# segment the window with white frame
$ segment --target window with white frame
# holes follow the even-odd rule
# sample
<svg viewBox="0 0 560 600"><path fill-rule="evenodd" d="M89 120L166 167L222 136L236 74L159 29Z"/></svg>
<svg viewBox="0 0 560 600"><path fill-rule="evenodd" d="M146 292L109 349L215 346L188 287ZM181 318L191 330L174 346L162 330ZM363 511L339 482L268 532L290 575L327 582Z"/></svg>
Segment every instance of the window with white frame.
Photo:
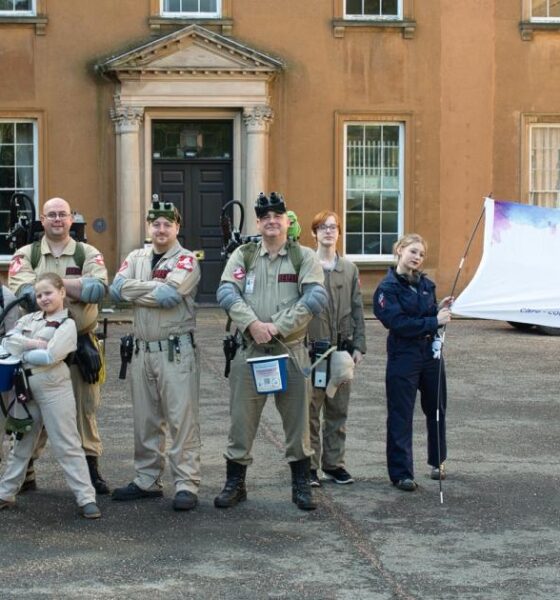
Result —
<svg viewBox="0 0 560 600"><path fill-rule="evenodd" d="M0 16L31 16L36 14L36 0L0 0Z"/></svg>
<svg viewBox="0 0 560 600"><path fill-rule="evenodd" d="M344 184L345 206L345 253L354 259L385 260L392 256L392 246L402 231L403 215L404 125L400 123L347 123L345 127L345 171Z"/></svg>
<svg viewBox="0 0 560 600"><path fill-rule="evenodd" d="M165 17L178 17L183 18L187 17L198 18L217 18L221 16L221 0L161 0L161 14Z"/></svg>
<svg viewBox="0 0 560 600"><path fill-rule="evenodd" d="M531 21L541 21L546 22L551 21L553 22L560 21L560 0L531 0Z"/></svg>
<svg viewBox="0 0 560 600"><path fill-rule="evenodd" d="M373 20L382 19L402 19L402 0L344 0L344 18L349 19L369 19Z"/></svg>
<svg viewBox="0 0 560 600"><path fill-rule="evenodd" d="M552 208L560 208L560 123L556 124L542 124L530 126L530 162L529 199L530 203L538 206Z"/></svg>
<svg viewBox="0 0 560 600"><path fill-rule="evenodd" d="M10 201L15 191L25 193L37 205L37 184L38 178L37 155L37 123L32 120L12 120L0 119L0 255L12 255L5 236L10 228Z"/></svg>

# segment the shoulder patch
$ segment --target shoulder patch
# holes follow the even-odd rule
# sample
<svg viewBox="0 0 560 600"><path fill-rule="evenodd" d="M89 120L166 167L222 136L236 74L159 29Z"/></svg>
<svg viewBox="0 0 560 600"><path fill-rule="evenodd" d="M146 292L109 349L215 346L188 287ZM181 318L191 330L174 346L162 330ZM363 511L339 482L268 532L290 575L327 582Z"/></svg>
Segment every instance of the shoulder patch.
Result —
<svg viewBox="0 0 560 600"><path fill-rule="evenodd" d="M385 293L381 292L378 297L378 303L381 308L384 309L385 305L385 299L384 294Z"/></svg>
<svg viewBox="0 0 560 600"><path fill-rule="evenodd" d="M245 278L246 273L244 268L242 267L237 267L233 272L233 277L237 280L239 281Z"/></svg>
<svg viewBox="0 0 560 600"><path fill-rule="evenodd" d="M21 270L22 266L23 257L20 255L15 255L10 262L9 269L9 276L14 276Z"/></svg>
<svg viewBox="0 0 560 600"><path fill-rule="evenodd" d="M104 259L103 255L100 253L95 256L94 261L97 264L101 266L105 266Z"/></svg>
<svg viewBox="0 0 560 600"><path fill-rule="evenodd" d="M125 259L121 265L118 271L119 273L124 271L128 268L129 262L128 264L128 260Z"/></svg>
<svg viewBox="0 0 560 600"><path fill-rule="evenodd" d="M178 260L176 264L176 268L190 272L192 272L194 268L194 264L193 257L189 255L180 255Z"/></svg>

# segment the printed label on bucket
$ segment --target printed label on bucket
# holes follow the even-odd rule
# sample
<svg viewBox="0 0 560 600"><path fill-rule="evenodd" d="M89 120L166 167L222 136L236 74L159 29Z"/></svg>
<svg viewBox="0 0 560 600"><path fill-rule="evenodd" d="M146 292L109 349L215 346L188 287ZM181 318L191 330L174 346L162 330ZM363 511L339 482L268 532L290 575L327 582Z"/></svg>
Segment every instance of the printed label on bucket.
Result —
<svg viewBox="0 0 560 600"><path fill-rule="evenodd" d="M287 378L286 363L288 355L283 355L279 356L261 357L247 360L251 367L257 393L264 394L285 391Z"/></svg>

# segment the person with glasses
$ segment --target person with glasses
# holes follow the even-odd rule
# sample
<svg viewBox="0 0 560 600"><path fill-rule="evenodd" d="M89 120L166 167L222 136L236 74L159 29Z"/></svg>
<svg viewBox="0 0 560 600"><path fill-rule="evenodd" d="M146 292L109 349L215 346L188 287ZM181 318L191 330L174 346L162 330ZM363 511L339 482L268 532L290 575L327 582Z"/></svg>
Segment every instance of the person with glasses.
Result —
<svg viewBox="0 0 560 600"><path fill-rule="evenodd" d="M327 308L311 320L308 332L312 355L315 349L334 345L349 352L356 366L361 362L366 352L365 323L358 268L354 264L339 255L336 248L340 232L340 221L336 212L324 210L315 215L310 228L317 243L317 256L322 266L329 299ZM321 388L314 385L310 407L310 438L314 454L311 460L311 486L321 487L318 471L322 469L324 478L338 484L350 484L354 481L345 464L346 423L348 415L350 383L340 385L332 397L327 394L327 386L316 379L315 384L320 383Z"/></svg>
<svg viewBox="0 0 560 600"><path fill-rule="evenodd" d="M70 234L73 218L70 206L64 199L56 197L48 200L44 205L40 219L44 229L44 234L41 240L36 265L34 258L35 244L29 244L17 250L11 260L9 268L9 288L19 297L26 294L32 311L36 307L34 285L41 274L51 272L58 274L63 280L69 313L76 323L79 338L85 343L92 338L97 327L99 304L104 298L108 282L108 276L103 256L99 250L90 244L75 241ZM97 413L100 403L100 381L85 380L78 364L72 364L70 369L77 410L77 423L93 486L98 494L108 494L110 490L99 470L98 461L103 449L97 423ZM22 491L36 488L34 461L41 453L46 441L46 436L42 435L33 456Z"/></svg>
<svg viewBox="0 0 560 600"><path fill-rule="evenodd" d="M286 442L285 454L292 472L292 500L300 510L312 510L316 508L309 482L310 458L312 454L309 439L309 417L310 381L302 371L310 365L308 351L304 344L309 320L325 308L327 297L323 284L323 272L315 254L310 248L299 246L299 253L291 252L294 242L288 240L289 218L284 200L280 194L271 193L269 197L261 193L255 205L258 232L263 236L251 253L246 251L250 244L237 248L226 264L217 293L217 300L237 327L240 345L232 362L229 378L230 388L230 428L228 444L224 455L226 459L226 481L223 489L213 502L217 508L230 508L247 498L245 482L247 468L253 460L251 451L267 396L257 392L251 369L247 359L288 354L286 390L274 392L277 409L282 419ZM301 258L294 264L296 253ZM251 255L247 265L245 255Z"/></svg>
<svg viewBox="0 0 560 600"><path fill-rule="evenodd" d="M167 455L174 485L172 508L177 511L189 511L197 506L201 476L200 471L199 379L200 357L194 336L195 324L195 298L201 275L200 267L193 253L183 248L177 239L180 230L181 216L172 202L153 202L146 219L152 246L131 251L123 262L110 287L110 293L113 300L132 302L134 315L134 351L131 363L131 394L133 403L135 479L127 485L114 490L112 500L127 501L162 497L163 493L162 476ZM165 452L165 428L171 438L169 448Z"/></svg>

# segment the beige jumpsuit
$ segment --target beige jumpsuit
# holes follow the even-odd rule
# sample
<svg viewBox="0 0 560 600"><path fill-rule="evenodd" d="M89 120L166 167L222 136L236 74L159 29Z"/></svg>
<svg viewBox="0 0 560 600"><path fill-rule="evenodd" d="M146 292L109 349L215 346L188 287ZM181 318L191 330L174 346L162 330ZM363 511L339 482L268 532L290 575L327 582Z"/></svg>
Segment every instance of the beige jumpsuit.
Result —
<svg viewBox="0 0 560 600"><path fill-rule="evenodd" d="M108 282L108 277L102 254L91 245L84 244L85 261L81 270L74 260L76 242L71 238L60 257L54 257L44 236L41 243L41 258L35 270L32 269L31 260L32 246L28 245L17 250L10 263L9 276L9 287L17 295L22 286L35 283L37 276L45 272L56 272L60 277L69 279L80 278L95 278L106 286ZM102 452L102 445L98 430L96 415L100 402L100 385L85 383L76 365L72 365L70 369L72 382L77 408L77 424L85 454L91 456L100 456ZM92 332L97 328L98 305L84 303L67 297L67 305L70 313L75 322L79 334Z"/></svg>
<svg viewBox="0 0 560 600"><path fill-rule="evenodd" d="M352 262L337 256L337 263L332 271L325 270L325 285L329 298L328 306L321 314L314 317L309 326L308 334L310 342L325 340L336 346L339 335L341 340L351 340L355 349L359 350L362 354L366 353L365 325L358 269ZM332 470L345 465L346 425L350 392L350 384L341 385L332 399L327 397L324 389L314 388L310 408L310 431L311 445L314 451L311 468L316 470L320 467L324 469ZM321 409L323 413L322 438L322 455L321 452Z"/></svg>
<svg viewBox="0 0 560 600"><path fill-rule="evenodd" d="M287 391L275 394L276 407L281 416L286 440L286 456L289 462L299 461L313 454L309 444L309 418L310 380L302 375L301 369L310 365L308 351L304 344L308 324L312 315L300 301L303 284L323 284L323 275L321 265L311 249L302 246L303 260L298 276L284 246L273 260L260 242L255 259L246 273L243 254L239 248L231 256L221 277L221 283L230 282L237 286L243 298L229 309L229 315L243 335L244 347L239 348L231 366L230 381L230 413L231 421L228 445L224 455L226 459L246 465L252 464L251 452L261 415L267 396L257 394L251 370L245 359L262 356L289 353ZM256 345L249 334L248 326L257 319L263 322L272 322L279 330L279 341Z"/></svg>
<svg viewBox="0 0 560 600"><path fill-rule="evenodd" d="M3 323L0 324L0 340L4 337L5 333L11 330L16 324L18 317L18 307L16 306L7 313ZM4 413L0 408L0 461L2 460L3 454L3 443L5 435L5 417ZM12 302L15 298L14 294L5 286L2 286L2 290L5 307ZM13 392L3 392L0 398L0 402L3 402L5 409L7 409L13 396Z"/></svg>
<svg viewBox="0 0 560 600"><path fill-rule="evenodd" d="M135 349L131 365L131 389L133 406L135 450L134 459L136 475L134 483L143 490L158 490L162 485L160 480L165 464L165 424L169 429L171 444L167 453L176 492L187 491L197 494L200 482L199 369L199 350L193 345L195 324L195 295L200 276L200 268L193 254L176 243L158 262L152 270L153 249L142 249L131 252L121 266L115 278L125 278L120 291L121 298L134 304L134 325ZM173 308L161 308L154 296L155 289L163 284L172 285L184 299ZM178 344L172 342L173 356L170 361L168 338L178 336Z"/></svg>
<svg viewBox="0 0 560 600"><path fill-rule="evenodd" d="M76 425L76 406L68 367L64 361L65 357L76 349L77 332L75 322L67 316L69 312L65 309L46 318L41 311L26 315L16 323L16 327L4 338L3 347L15 356L21 356L25 351L25 338L42 339L48 342L47 349L54 359L53 365L37 366L24 362L23 367L30 370L29 385L34 399L27 404L33 419L32 430L15 442L8 458L6 469L0 481L0 499L13 503L25 477L28 464L43 426L46 430L55 456L63 470L66 481L74 494L78 505L82 506L96 501L94 488L91 483L84 452Z"/></svg>

